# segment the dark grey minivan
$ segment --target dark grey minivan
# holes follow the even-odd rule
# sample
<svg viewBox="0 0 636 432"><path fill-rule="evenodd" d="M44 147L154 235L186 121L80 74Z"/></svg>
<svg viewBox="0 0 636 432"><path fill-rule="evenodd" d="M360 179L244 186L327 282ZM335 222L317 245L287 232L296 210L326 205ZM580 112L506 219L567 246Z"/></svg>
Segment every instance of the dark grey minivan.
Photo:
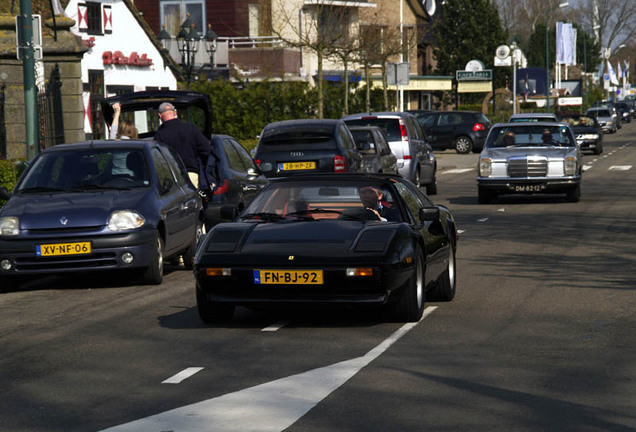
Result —
<svg viewBox="0 0 636 432"><path fill-rule="evenodd" d="M270 177L282 177L302 172L362 172L362 156L357 150L355 142L344 121L337 119L301 119L276 122L266 125L261 134L254 156L255 161L265 176Z"/></svg>

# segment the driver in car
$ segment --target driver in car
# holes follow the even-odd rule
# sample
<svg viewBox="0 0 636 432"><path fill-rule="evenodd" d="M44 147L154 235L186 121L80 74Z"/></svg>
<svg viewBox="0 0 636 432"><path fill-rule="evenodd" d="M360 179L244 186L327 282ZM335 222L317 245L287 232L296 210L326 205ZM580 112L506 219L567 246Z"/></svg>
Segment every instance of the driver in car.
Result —
<svg viewBox="0 0 636 432"><path fill-rule="evenodd" d="M378 219L382 221L399 221L399 216L397 210L381 203L384 195L382 191L377 188L369 186L359 188L360 200L365 208L377 215Z"/></svg>

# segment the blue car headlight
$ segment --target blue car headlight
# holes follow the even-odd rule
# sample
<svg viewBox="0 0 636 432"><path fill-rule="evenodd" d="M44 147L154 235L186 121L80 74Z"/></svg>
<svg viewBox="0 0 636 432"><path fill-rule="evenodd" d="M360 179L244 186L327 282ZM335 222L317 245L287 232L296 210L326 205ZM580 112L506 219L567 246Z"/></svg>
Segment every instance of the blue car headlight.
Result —
<svg viewBox="0 0 636 432"><path fill-rule="evenodd" d="M19 235L19 217L0 217L0 235Z"/></svg>
<svg viewBox="0 0 636 432"><path fill-rule="evenodd" d="M120 210L112 213L108 220L108 229L111 231L120 231L134 229L139 228L144 225L145 219L138 213L134 211L130 210Z"/></svg>

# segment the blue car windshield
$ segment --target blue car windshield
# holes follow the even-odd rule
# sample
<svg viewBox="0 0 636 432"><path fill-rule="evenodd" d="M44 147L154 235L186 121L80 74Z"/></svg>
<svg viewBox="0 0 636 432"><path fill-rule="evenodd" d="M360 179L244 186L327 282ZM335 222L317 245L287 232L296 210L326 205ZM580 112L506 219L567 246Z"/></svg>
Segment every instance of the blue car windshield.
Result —
<svg viewBox="0 0 636 432"><path fill-rule="evenodd" d="M147 165L143 151L135 149L85 149L87 150L59 151L41 153L31 164L29 168L25 173L25 177L19 187L18 192L44 192L65 191L72 190L77 191L99 189L125 189L137 187L147 187L150 183Z"/></svg>
<svg viewBox="0 0 636 432"><path fill-rule="evenodd" d="M524 146L549 146L572 147L576 145L575 140L568 126L559 124L543 125L531 122L524 123L515 123L514 125L502 126L493 128L487 138L486 147L491 148L519 147Z"/></svg>

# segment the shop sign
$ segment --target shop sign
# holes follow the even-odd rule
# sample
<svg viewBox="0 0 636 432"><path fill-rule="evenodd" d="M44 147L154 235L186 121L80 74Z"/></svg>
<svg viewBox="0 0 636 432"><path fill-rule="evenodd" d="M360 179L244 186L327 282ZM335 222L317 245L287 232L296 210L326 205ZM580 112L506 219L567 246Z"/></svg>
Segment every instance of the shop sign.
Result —
<svg viewBox="0 0 636 432"><path fill-rule="evenodd" d="M106 65L124 65L142 67L149 67L153 65L152 59L148 58L145 53L140 56L137 52L133 52L127 57L120 51L110 52L112 51L106 51L102 54L103 64Z"/></svg>

